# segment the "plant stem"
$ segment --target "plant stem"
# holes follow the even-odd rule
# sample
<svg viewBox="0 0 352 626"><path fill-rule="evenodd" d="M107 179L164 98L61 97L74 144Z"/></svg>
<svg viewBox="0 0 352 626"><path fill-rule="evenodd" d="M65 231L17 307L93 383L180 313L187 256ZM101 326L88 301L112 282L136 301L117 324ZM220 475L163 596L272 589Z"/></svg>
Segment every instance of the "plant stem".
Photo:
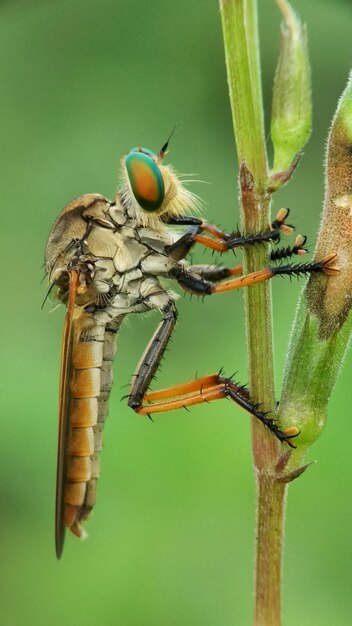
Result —
<svg viewBox="0 0 352 626"><path fill-rule="evenodd" d="M255 602L253 626L279 626L281 622L281 590L282 560L285 513L285 498L287 485L279 482L272 476L262 472L257 482L257 534L256 541L257 547L256 562L257 572L255 584Z"/></svg>
<svg viewBox="0 0 352 626"><path fill-rule="evenodd" d="M259 232L268 226L270 208L270 197L267 191L268 171L264 129L259 57L259 39L257 27L257 12L255 0L220 0L227 72L233 120L240 171L240 192L242 221L246 233ZM280 451L280 444L254 419L252 425L252 439L253 455L257 485L256 545L254 626L281 626L281 574L285 492L285 485L277 482L274 468ZM265 410L275 411L271 294L269 282L246 288L244 296L250 391L254 401L263 403ZM255 271L267 265L267 246L254 246L244 253L244 271Z"/></svg>

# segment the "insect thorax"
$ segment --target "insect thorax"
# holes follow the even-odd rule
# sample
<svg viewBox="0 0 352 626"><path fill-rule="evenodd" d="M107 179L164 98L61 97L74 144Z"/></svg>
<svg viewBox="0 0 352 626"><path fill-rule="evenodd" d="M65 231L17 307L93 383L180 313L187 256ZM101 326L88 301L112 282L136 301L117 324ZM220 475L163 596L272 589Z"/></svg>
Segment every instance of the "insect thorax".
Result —
<svg viewBox="0 0 352 626"><path fill-rule="evenodd" d="M150 225L142 225L125 205L119 202L112 203L95 194L88 194L77 199L65 208L59 217L50 234L47 248L46 261L51 283L59 286L58 295L60 300L65 301L65 290L67 285L68 268L76 263L86 264L87 272L80 272L85 278L77 293L76 304L84 307L93 315L97 322L103 323L131 312L141 312L156 308L163 308L172 296L160 283L159 279L167 275L173 264L164 249L173 241L165 226L159 221L157 229ZM65 241L62 236L63 232L67 236Z"/></svg>

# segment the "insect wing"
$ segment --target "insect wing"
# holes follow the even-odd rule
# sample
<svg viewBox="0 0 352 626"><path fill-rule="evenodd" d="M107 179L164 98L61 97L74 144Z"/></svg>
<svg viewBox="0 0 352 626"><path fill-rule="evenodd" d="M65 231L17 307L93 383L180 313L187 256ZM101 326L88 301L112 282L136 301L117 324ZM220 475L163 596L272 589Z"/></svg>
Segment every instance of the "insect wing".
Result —
<svg viewBox="0 0 352 626"><path fill-rule="evenodd" d="M58 442L57 465L56 496L55 529L55 542L57 558L60 558L63 549L65 534L65 527L63 519L64 513L65 466L66 464L66 454L67 440L69 432L70 389L71 360L73 343L73 316L75 300L78 283L78 275L76 271L69 272L69 286L68 299L62 341L60 368L59 401L59 423Z"/></svg>

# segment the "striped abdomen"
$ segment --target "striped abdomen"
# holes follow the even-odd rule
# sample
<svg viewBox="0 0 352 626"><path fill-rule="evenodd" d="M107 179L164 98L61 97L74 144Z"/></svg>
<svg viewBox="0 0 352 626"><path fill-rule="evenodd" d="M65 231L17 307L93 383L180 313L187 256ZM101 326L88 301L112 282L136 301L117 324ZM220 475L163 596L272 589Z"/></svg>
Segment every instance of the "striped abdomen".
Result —
<svg viewBox="0 0 352 626"><path fill-rule="evenodd" d="M112 365L116 350L116 330L97 324L87 327L83 316L83 321L78 317L74 323L73 348L71 362L72 366L70 378L70 404L68 412L69 423L67 433L65 472L63 495L63 523L76 535L81 537L85 534L80 522L88 518L96 500L96 483L99 476L99 457L102 444L102 436L105 419L108 411L108 399L113 380Z"/></svg>

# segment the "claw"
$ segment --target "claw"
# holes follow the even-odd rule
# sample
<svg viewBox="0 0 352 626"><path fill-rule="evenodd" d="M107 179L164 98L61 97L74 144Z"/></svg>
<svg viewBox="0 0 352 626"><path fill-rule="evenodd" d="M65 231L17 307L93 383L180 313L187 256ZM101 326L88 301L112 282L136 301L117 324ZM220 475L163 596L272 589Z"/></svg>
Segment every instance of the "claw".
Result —
<svg viewBox="0 0 352 626"><path fill-rule="evenodd" d="M340 271L339 267L336 264L337 259L337 255L336 253L332 253L323 258L321 262L322 262L323 270L325 274L333 276L337 275Z"/></svg>
<svg viewBox="0 0 352 626"><path fill-rule="evenodd" d="M288 235L292 234L294 230L294 226L290 224L286 224L286 220L290 212L289 208L281 208L278 212L276 218L270 226L271 230L279 229L283 234Z"/></svg>
<svg viewBox="0 0 352 626"><path fill-rule="evenodd" d="M308 251L308 249L304 247L308 237L298 234L295 240L295 244L293 248L294 253L300 256L301 256L305 255Z"/></svg>
<svg viewBox="0 0 352 626"><path fill-rule="evenodd" d="M282 430L283 437L282 440L286 443L292 448L296 448L296 445L291 440L291 439L298 437L300 433L300 430L296 427L294 426L286 428L283 432Z"/></svg>

